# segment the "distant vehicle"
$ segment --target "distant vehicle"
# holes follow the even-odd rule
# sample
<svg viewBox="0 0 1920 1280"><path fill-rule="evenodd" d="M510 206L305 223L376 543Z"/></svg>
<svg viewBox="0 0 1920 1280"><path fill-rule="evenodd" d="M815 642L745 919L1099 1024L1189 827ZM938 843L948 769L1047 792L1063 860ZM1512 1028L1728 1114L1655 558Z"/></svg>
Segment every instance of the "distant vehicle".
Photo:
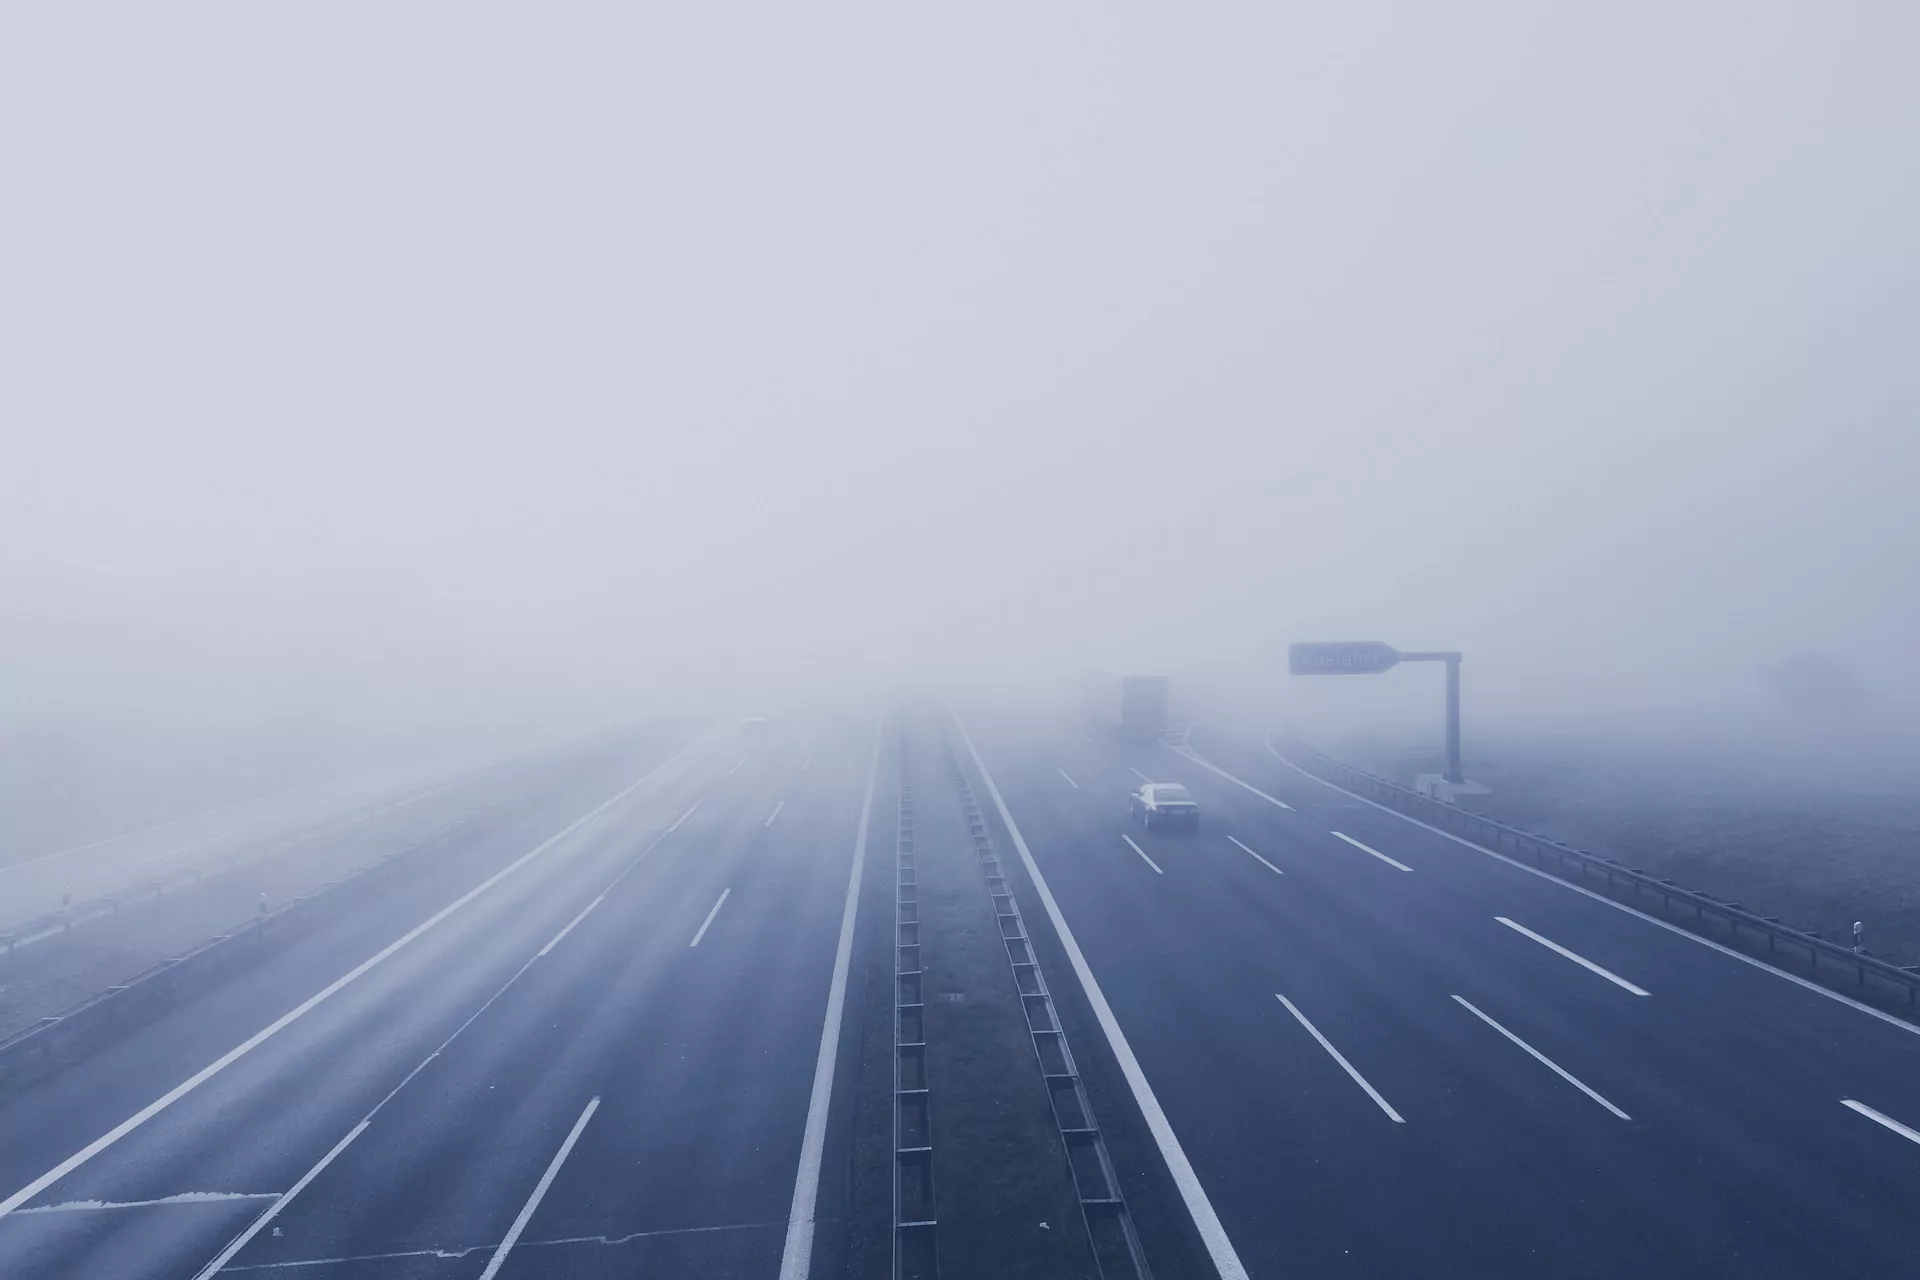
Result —
<svg viewBox="0 0 1920 1280"><path fill-rule="evenodd" d="M1086 676L1082 687L1082 709L1090 720L1118 736L1143 739L1157 736L1168 729L1168 679L1163 676L1122 676L1096 671Z"/></svg>
<svg viewBox="0 0 1920 1280"><path fill-rule="evenodd" d="M1130 816L1138 819L1147 830L1167 829L1196 831L1201 817L1197 803L1183 785L1167 783L1147 783L1130 796Z"/></svg>

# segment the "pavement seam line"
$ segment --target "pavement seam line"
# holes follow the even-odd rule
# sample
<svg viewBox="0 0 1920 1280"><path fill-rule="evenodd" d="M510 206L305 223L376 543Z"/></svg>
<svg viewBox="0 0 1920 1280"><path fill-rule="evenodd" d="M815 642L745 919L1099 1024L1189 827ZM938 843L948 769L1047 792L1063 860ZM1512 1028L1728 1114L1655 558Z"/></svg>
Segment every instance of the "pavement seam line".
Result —
<svg viewBox="0 0 1920 1280"><path fill-rule="evenodd" d="M1393 809L1311 773L1280 754L1268 740L1266 747L1281 763L1311 781L1503 863L1615 909L1685 939L1742 962L1911 1034L1920 1035L1920 1024L1911 1023L1754 957L1665 921L1575 883Z"/></svg>
<svg viewBox="0 0 1920 1280"><path fill-rule="evenodd" d="M38 1178L0 1202L1 1219L138 1128L288 1026L507 877L592 821L679 758L683 750L655 767L609 799L535 847L294 1008Z"/></svg>
<svg viewBox="0 0 1920 1280"><path fill-rule="evenodd" d="M1010 837L1119 1066L1221 1280L1247 1280L1247 1272L1131 1048L1010 811L958 714L954 723Z"/></svg>
<svg viewBox="0 0 1920 1280"><path fill-rule="evenodd" d="M848 974L876 780L885 720L876 729L831 980L781 1261L779 1280L807 1280L811 1269L817 1197Z"/></svg>

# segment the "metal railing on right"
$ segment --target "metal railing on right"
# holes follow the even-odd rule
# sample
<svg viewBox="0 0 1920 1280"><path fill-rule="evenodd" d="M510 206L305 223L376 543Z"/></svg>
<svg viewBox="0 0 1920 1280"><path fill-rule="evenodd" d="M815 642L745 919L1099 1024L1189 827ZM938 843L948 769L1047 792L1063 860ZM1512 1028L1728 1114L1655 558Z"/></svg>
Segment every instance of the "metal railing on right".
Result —
<svg viewBox="0 0 1920 1280"><path fill-rule="evenodd" d="M1658 904L1662 916L1694 933L1757 955L1764 954L1782 969L1792 965L1800 973L1827 986L1874 998L1874 1002L1910 1016L1920 1009L1920 966L1902 966L1743 908L1601 856L1446 803L1336 760L1295 739L1282 746L1269 737L1268 747L1284 761L1393 810L1576 883L1591 886L1603 883L1609 895L1645 909Z"/></svg>

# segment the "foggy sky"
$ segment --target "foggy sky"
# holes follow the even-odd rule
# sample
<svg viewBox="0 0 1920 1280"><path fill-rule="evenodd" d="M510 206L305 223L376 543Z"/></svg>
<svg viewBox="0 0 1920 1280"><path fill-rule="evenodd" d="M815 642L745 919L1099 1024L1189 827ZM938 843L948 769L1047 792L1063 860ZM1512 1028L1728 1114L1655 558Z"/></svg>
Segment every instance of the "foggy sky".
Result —
<svg viewBox="0 0 1920 1280"><path fill-rule="evenodd" d="M443 706L483 697L631 703L784 685L831 689L919 676L1041 683L1085 665L1210 672L1279 684L1288 640L1353 637L1468 651L1478 705L1561 715L1673 712L1767 696L1754 671L1799 648L1847 654L1877 698L1909 698L1920 572L1920 360L1920 91L1910 63L1920 24L1909 4L1678 5L12 6L0 20L0 709L18 717L263 716L280 707Z"/></svg>

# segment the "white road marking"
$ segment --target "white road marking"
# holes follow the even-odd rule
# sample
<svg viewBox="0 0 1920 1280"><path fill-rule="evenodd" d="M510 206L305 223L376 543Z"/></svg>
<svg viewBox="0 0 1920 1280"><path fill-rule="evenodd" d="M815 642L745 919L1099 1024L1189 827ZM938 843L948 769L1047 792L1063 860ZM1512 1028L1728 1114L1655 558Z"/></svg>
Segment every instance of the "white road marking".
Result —
<svg viewBox="0 0 1920 1280"><path fill-rule="evenodd" d="M1246 1271L1110 1007L1031 852L971 738L956 715L955 724L986 789L994 803L1111 1049L1221 1280L1248 1280Z"/></svg>
<svg viewBox="0 0 1920 1280"><path fill-rule="evenodd" d="M763 827L770 827L778 816L784 806L784 799L778 801L763 824Z"/></svg>
<svg viewBox="0 0 1920 1280"><path fill-rule="evenodd" d="M1339 831L1331 831L1330 834L1356 848L1405 872L1411 872L1412 868L1376 850L1356 839Z"/></svg>
<svg viewBox="0 0 1920 1280"><path fill-rule="evenodd" d="M278 1199L281 1193L186 1192L147 1200L123 1202L80 1200L24 1208L14 1211L20 1216L32 1214L144 1208L161 1206Z"/></svg>
<svg viewBox="0 0 1920 1280"><path fill-rule="evenodd" d="M1497 921L1569 960L1604 978L1637 996L1645 997L1649 995L1648 991L1506 917L1496 916Z"/></svg>
<svg viewBox="0 0 1920 1280"><path fill-rule="evenodd" d="M1227 835L1227 839L1277 875L1285 875L1282 870L1268 861L1248 846L1233 836Z"/></svg>
<svg viewBox="0 0 1920 1280"><path fill-rule="evenodd" d="M736 772L747 762L747 758L743 758L737 764L727 771L729 777Z"/></svg>
<svg viewBox="0 0 1920 1280"><path fill-rule="evenodd" d="M1808 991L1837 1002L1909 1034L1920 1035L1920 1024L1912 1023L1693 932L1605 896L1586 887L1415 818L1310 773L1283 756L1267 741L1268 751L1304 778L1439 836L1687 940L1792 983Z"/></svg>
<svg viewBox="0 0 1920 1280"><path fill-rule="evenodd" d="M571 824L497 872L254 1035L19 1190L0 1202L1 1219L184 1097L494 886L604 813L685 753L683 749Z"/></svg>
<svg viewBox="0 0 1920 1280"><path fill-rule="evenodd" d="M1841 1104L1915 1143L1920 1145L1920 1132L1864 1104L1852 1099L1841 1099Z"/></svg>
<svg viewBox="0 0 1920 1280"><path fill-rule="evenodd" d="M667 830L670 833L679 829L693 814L699 807L701 802L697 801L684 812L683 812Z"/></svg>
<svg viewBox="0 0 1920 1280"><path fill-rule="evenodd" d="M1149 783L1154 782L1153 778L1136 768L1130 769L1142 782Z"/></svg>
<svg viewBox="0 0 1920 1280"><path fill-rule="evenodd" d="M1276 997L1322 1047L1381 1109L1396 1123L1405 1123L1403 1118L1339 1052L1298 1009L1286 996L1276 993Z"/></svg>
<svg viewBox="0 0 1920 1280"><path fill-rule="evenodd" d="M1057 772L1067 781L1069 785L1075 789L1079 789L1076 781L1062 769L1057 769Z"/></svg>
<svg viewBox="0 0 1920 1280"><path fill-rule="evenodd" d="M808 770L814 757L814 752L810 749L805 758L801 767L803 772Z"/></svg>
<svg viewBox="0 0 1920 1280"><path fill-rule="evenodd" d="M1156 873L1165 874L1162 870L1129 835L1123 833L1122 838Z"/></svg>
<svg viewBox="0 0 1920 1280"><path fill-rule="evenodd" d="M843 1012L860 885L884 727L884 722L876 731L846 895L802 1145L788 1220L779 1280L807 1280L811 1266L817 1200L826 1131Z"/></svg>
<svg viewBox="0 0 1920 1280"><path fill-rule="evenodd" d="M506 1236L500 1243L478 1280L493 1280L501 1268L577 1141L580 1135L600 1104L600 1098L596 1096L590 1100L513 1223Z"/></svg>
<svg viewBox="0 0 1920 1280"><path fill-rule="evenodd" d="M1548 1058L1497 1021L1460 996L1456 994L1451 997L1458 1003L1583 1093L1620 1119L1631 1120L1629 1115Z"/></svg>
<svg viewBox="0 0 1920 1280"><path fill-rule="evenodd" d="M478 1245L408 1250L365 1255L353 1255L244 1264L227 1267L226 1273L347 1265L421 1258L456 1260L495 1247L491 1244ZM709 1234L748 1230L763 1230L784 1225L776 1221L658 1229L611 1235L560 1237L520 1241L516 1248L522 1250L562 1246L595 1245L614 1247L638 1240L671 1236Z"/></svg>
<svg viewBox="0 0 1920 1280"><path fill-rule="evenodd" d="M1249 792L1284 810L1293 811L1293 806L1248 783L1220 768L1192 751L1190 747L1181 746L1169 749Z"/></svg>
<svg viewBox="0 0 1920 1280"><path fill-rule="evenodd" d="M604 892L594 899L544 946L536 954L536 958L545 956L593 910L599 905L606 895Z"/></svg>
<svg viewBox="0 0 1920 1280"><path fill-rule="evenodd" d="M697 947L730 894L730 887L724 889L718 899L689 944L689 948Z"/></svg>
<svg viewBox="0 0 1920 1280"><path fill-rule="evenodd" d="M194 1280L207 1280L214 1275L267 1225L370 1125L370 1117L360 1121L315 1165L280 1197L197 1274Z"/></svg>

